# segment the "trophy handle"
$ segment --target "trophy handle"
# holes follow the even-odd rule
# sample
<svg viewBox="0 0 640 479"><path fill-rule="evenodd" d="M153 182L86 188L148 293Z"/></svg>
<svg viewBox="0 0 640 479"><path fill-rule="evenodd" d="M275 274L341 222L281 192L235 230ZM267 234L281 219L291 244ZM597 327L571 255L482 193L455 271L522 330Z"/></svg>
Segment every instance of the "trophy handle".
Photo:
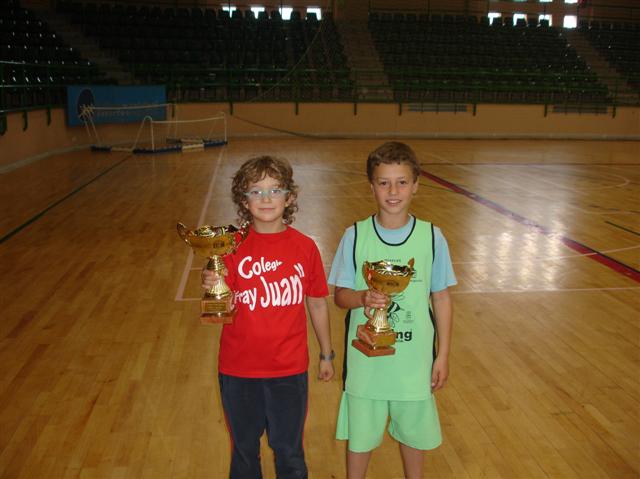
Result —
<svg viewBox="0 0 640 479"><path fill-rule="evenodd" d="M379 316L379 311L386 311L386 307L384 308L376 308L364 307L364 313L365 317L370 321L368 322L372 322L377 320Z"/></svg>
<svg viewBox="0 0 640 479"><path fill-rule="evenodd" d="M180 237L189 245L188 236L190 232L190 230L183 223L179 222L177 224L177 231Z"/></svg>
<svg viewBox="0 0 640 479"><path fill-rule="evenodd" d="M236 252L239 246L246 238L249 232L250 224L249 222L243 222L240 227L235 233L233 237L233 241L232 250L227 254L232 254Z"/></svg>

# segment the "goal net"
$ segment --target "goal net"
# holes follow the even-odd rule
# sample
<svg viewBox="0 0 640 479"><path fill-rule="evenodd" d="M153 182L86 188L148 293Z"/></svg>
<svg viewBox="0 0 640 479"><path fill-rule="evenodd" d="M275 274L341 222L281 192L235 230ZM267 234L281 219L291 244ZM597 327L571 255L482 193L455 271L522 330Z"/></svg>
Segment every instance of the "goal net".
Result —
<svg viewBox="0 0 640 479"><path fill-rule="evenodd" d="M226 115L222 112L217 112L207 118L183 119L179 118L177 105L172 103L164 104L140 105L111 107L87 105L80 114L92 144L92 149L107 151L123 151L137 153L156 153L189 150L221 145L227 143L227 132Z"/></svg>

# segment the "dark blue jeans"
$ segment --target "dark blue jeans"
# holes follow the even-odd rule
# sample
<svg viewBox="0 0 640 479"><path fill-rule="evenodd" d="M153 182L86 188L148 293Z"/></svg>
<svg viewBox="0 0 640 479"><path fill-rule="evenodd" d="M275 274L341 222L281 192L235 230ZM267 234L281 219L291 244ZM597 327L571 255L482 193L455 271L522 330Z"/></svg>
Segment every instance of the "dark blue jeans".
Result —
<svg viewBox="0 0 640 479"><path fill-rule="evenodd" d="M307 372L301 374L278 378L242 378L219 374L219 381L223 406L233 445L230 473L230 479L261 479L260 452L260 438L266 430L269 446L274 450L277 479L306 479L308 475L302 443L304 425L307 409L308 387Z"/></svg>

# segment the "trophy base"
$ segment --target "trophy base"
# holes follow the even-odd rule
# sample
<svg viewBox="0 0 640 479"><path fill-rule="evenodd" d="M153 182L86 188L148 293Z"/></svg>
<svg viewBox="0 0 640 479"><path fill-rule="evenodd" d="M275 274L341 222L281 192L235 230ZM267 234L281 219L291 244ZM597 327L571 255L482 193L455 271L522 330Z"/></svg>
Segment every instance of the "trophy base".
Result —
<svg viewBox="0 0 640 479"><path fill-rule="evenodd" d="M214 314L202 313L200 319L201 324L232 324L233 322L234 314L226 315L218 315Z"/></svg>
<svg viewBox="0 0 640 479"><path fill-rule="evenodd" d="M208 297L204 297L201 301L201 313L200 320L202 324L231 324L236 313L236 309L232 307L232 302L228 299L221 300Z"/></svg>
<svg viewBox="0 0 640 479"><path fill-rule="evenodd" d="M354 347L364 354L369 357L386 356L395 354L395 350L393 347L389 346L374 347L358 339L354 339L352 342L352 346Z"/></svg>
<svg viewBox="0 0 640 479"><path fill-rule="evenodd" d="M357 329L357 335L358 339L353 339L352 344L353 346L364 354L369 357L390 355L395 354L395 350L392 346L396 341L395 332L392 330L387 332L379 333L370 330L364 325L359 325Z"/></svg>

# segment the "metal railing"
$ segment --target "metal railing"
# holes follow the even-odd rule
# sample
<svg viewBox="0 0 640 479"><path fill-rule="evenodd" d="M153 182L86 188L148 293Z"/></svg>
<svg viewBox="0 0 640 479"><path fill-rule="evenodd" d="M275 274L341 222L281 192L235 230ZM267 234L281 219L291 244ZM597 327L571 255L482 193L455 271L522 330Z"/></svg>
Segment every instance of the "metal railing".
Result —
<svg viewBox="0 0 640 479"><path fill-rule="evenodd" d="M227 102L231 104L242 102L278 102L301 103L305 102L394 103L399 105L399 112L405 103L440 104L464 103L474 105L486 103L538 104L547 106L554 105L571 106L587 112L593 104L601 107L640 106L640 92L623 96L619 94L623 87L621 78L595 77L593 73L577 72L537 72L489 70L444 70L422 67L379 70L264 69L258 68L234 69L136 65L132 69L140 84L166 84L169 100L180 102ZM33 64L0 61L0 115L6 120L6 113L62 106L66 103L66 84L60 80L74 78L74 84L92 84L97 80L104 83L93 66L73 65ZM0 118L0 133L4 123Z"/></svg>
<svg viewBox="0 0 640 479"><path fill-rule="evenodd" d="M96 66L83 64L31 63L7 61L0 61L0 113L12 110L22 110L27 107L36 106L48 106L60 105L64 103L64 92L66 85L73 83L84 83L89 84L104 83L104 78L98 71Z"/></svg>

